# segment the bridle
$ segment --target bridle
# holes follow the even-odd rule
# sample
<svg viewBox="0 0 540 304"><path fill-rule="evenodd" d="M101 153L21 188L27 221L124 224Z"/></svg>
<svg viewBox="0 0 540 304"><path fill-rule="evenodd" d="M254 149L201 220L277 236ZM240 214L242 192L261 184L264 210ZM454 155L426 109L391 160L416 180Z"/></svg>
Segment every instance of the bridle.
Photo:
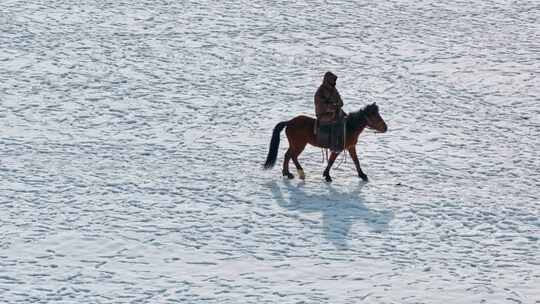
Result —
<svg viewBox="0 0 540 304"><path fill-rule="evenodd" d="M372 122L369 117L366 113L364 113L364 117L366 120L366 127L372 130L376 133L381 133L383 132L379 131L376 129L370 126L372 123Z"/></svg>
<svg viewBox="0 0 540 304"><path fill-rule="evenodd" d="M371 123L371 121L367 113L364 113L364 117L366 120L366 127L371 128L369 129L373 129L374 128L370 127Z"/></svg>

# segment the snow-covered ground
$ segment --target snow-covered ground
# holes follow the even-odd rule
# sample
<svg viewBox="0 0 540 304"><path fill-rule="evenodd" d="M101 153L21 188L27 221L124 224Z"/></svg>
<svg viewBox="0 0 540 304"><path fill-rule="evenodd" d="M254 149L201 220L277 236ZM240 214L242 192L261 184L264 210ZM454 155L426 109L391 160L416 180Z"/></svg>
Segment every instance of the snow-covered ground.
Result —
<svg viewBox="0 0 540 304"><path fill-rule="evenodd" d="M0 303L522 303L540 303L540 6L534 1L210 1L1 0L0 5ZM283 134L277 168L261 171L274 124L301 114L313 115L313 94L328 69L339 75L338 86L348 112L376 101L390 129L387 134L363 133L358 146L362 165L371 182L361 183L349 158L333 171L334 183L323 183L321 150L310 147L299 157L307 175L306 182L282 180L280 167L287 144Z"/></svg>

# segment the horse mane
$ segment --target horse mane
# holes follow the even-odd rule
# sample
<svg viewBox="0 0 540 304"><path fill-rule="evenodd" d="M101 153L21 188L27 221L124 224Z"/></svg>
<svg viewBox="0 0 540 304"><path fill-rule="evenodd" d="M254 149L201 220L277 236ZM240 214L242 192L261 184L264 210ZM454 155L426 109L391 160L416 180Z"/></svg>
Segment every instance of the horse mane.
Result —
<svg viewBox="0 0 540 304"><path fill-rule="evenodd" d="M370 115L374 114L378 112L378 106L374 103L373 103L363 107L363 108L357 111L351 112L348 114L347 123L347 131L354 131L367 124L367 122L366 117Z"/></svg>

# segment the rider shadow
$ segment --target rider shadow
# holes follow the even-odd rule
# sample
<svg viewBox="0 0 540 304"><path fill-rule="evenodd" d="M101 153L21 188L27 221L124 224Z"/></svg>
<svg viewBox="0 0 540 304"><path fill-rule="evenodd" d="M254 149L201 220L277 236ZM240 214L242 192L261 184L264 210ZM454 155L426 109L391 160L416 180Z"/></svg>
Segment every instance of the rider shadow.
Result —
<svg viewBox="0 0 540 304"><path fill-rule="evenodd" d="M352 225L356 222L364 222L368 227L368 229L374 232L383 232L387 230L389 223L393 218L393 213L390 211L381 211L368 208L360 194L364 183L360 182L358 186L352 192L344 193L339 192L330 184L326 184L327 193L321 194L309 194L304 191L304 182L296 185L286 180L282 188L275 181L270 184L273 197L281 207L291 211L297 211L305 213L317 212L322 214L323 230L325 238L339 249L349 249L348 240ZM284 195L285 190L288 195L288 200Z"/></svg>

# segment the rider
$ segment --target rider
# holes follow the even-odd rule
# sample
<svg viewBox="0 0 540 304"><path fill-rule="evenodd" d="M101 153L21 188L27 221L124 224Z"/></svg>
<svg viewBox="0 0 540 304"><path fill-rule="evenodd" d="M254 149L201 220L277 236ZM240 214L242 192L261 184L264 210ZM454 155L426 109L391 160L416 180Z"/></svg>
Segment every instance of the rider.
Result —
<svg viewBox="0 0 540 304"><path fill-rule="evenodd" d="M326 72L324 76L323 83L321 84L316 92L314 99L315 105L316 116L320 123L325 123L332 122L336 121L344 116L344 113L342 109L343 103L339 93L336 88L336 84L337 76L331 72Z"/></svg>
<svg viewBox="0 0 540 304"><path fill-rule="evenodd" d="M336 88L336 84L337 76L330 72L326 72L324 76L323 82L316 92L314 99L315 103L316 116L319 123L317 135L319 143L330 148L333 151L341 151L344 147L344 130L343 119L345 115L344 111L342 110L343 102Z"/></svg>

